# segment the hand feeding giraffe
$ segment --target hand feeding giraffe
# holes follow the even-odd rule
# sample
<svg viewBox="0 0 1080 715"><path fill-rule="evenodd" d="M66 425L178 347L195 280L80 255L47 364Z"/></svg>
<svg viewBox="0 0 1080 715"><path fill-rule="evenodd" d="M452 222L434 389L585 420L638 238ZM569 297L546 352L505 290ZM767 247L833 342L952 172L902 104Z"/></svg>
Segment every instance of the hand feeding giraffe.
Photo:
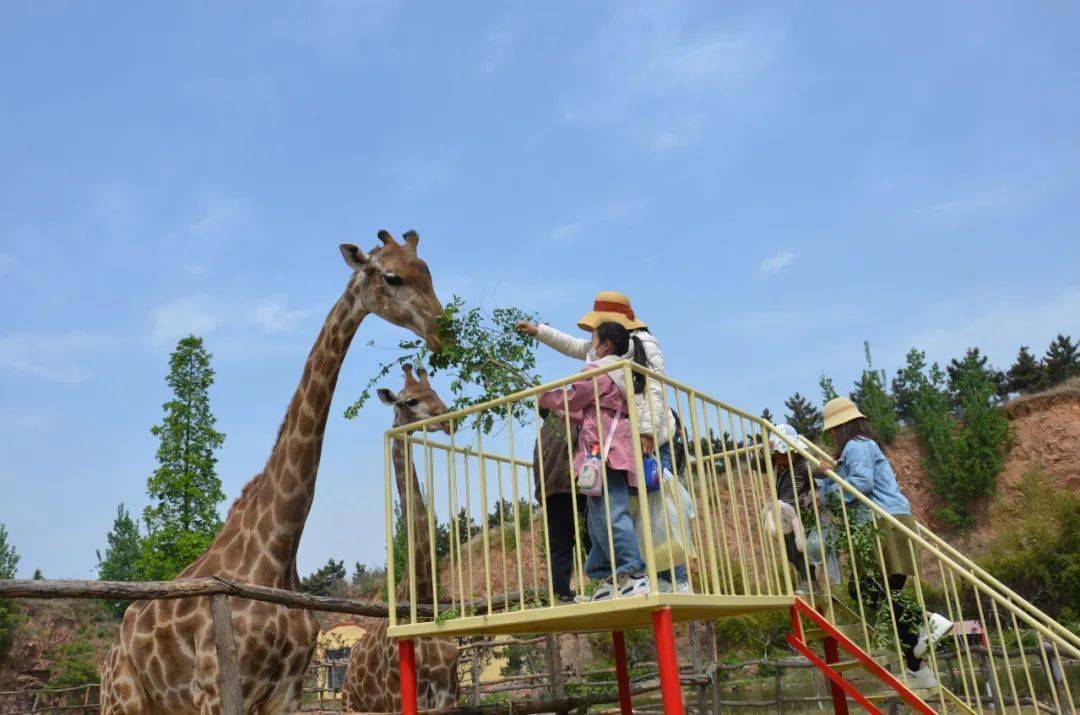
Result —
<svg viewBox="0 0 1080 715"><path fill-rule="evenodd" d="M255 584L295 590L299 585L295 556L312 500L332 396L346 352L362 320L370 313L419 334L433 350L441 349L436 326L442 311L426 264L417 256L418 234L409 231L400 244L386 231L378 232L382 245L366 254L355 245L343 244L340 251L353 272L344 292L330 312L307 359L300 384L292 398L265 468L246 485L232 506L223 527L207 551L179 575L177 579L221 576ZM134 715L138 713L219 714L218 670L208 598L135 602L127 609L119 635L104 664L101 687L101 715ZM317 641L318 625L307 611L232 597L232 621L245 713L273 714L298 711L303 678Z"/></svg>
<svg viewBox="0 0 1080 715"><path fill-rule="evenodd" d="M367 633L351 650L343 687L343 705L346 710L373 713L401 712L398 650L396 641L387 637L388 622L384 619ZM458 703L458 649L451 640L426 638L416 642L416 666L419 706L421 710L453 707ZM405 504L408 489L413 507L415 590L420 601L429 600L433 590L433 578L427 520L427 508L420 490L416 469L411 462L411 450L407 450L404 440L393 439L392 456L396 486L400 501ZM396 394L386 388L377 391L381 401L394 408L394 428L446 413L447 408L432 388L425 373L415 378L411 366L405 365L404 389ZM410 587L406 573L396 586L395 601L399 603L408 599ZM440 425L441 430L448 431L449 425Z"/></svg>

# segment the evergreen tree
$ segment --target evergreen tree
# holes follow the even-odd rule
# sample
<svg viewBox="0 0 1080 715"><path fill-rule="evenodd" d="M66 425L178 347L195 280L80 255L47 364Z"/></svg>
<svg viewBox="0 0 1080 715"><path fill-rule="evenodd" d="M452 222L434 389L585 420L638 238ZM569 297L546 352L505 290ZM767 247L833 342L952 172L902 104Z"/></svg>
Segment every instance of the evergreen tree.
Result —
<svg viewBox="0 0 1080 715"><path fill-rule="evenodd" d="M1038 390L1045 380L1045 369L1043 364L1032 354L1027 346L1021 346L1016 361L1009 369L1007 373L1007 388L1010 393L1018 393L1025 394Z"/></svg>
<svg viewBox="0 0 1080 715"><path fill-rule="evenodd" d="M100 550L96 552L98 563L98 578L102 580L119 581L134 581L140 579L139 562L142 546L137 523L122 503L118 506L112 529L106 536L107 545L103 556ZM125 601L109 601L106 606L117 615L121 615L129 603Z"/></svg>
<svg viewBox="0 0 1080 715"><path fill-rule="evenodd" d="M1006 375L1001 371L988 364L988 357L981 354L980 348L972 347L967 350L963 358L959 360L955 359L951 360L947 368L948 382L948 389L953 409L959 412L962 408L962 385L967 383L969 374L978 373L983 376L978 379L989 381L993 388L993 394L999 400L1003 400L1008 394Z"/></svg>
<svg viewBox="0 0 1080 715"><path fill-rule="evenodd" d="M347 575L343 560L337 561L330 558L327 563L308 576L301 579L301 590L314 595L325 596L333 595L340 590L341 586L345 583Z"/></svg>
<svg viewBox="0 0 1080 715"><path fill-rule="evenodd" d="M768 407L765 407L761 414L761 418L771 423L774 423L773 415L772 414Z"/></svg>
<svg viewBox="0 0 1080 715"><path fill-rule="evenodd" d="M19 616L17 604L13 599L0 598L0 663L4 660L6 656L19 621ZM8 543L8 533L4 524L0 522L0 579L14 579L20 558L13 545Z"/></svg>
<svg viewBox="0 0 1080 715"><path fill-rule="evenodd" d="M785 417L787 424L791 425L801 435L811 440L817 439L822 433L823 420L821 411L797 391L784 403L788 411Z"/></svg>
<svg viewBox="0 0 1080 715"><path fill-rule="evenodd" d="M1004 467L1005 455L1009 445L1009 425L1007 416L998 398L997 385L987 371L968 371L962 376L959 388L961 403L961 426L956 443L957 475L955 493L955 498L963 502L965 521L969 518L966 508L973 500L991 494L995 489L996 476Z"/></svg>
<svg viewBox="0 0 1080 715"><path fill-rule="evenodd" d="M819 384L822 394L823 404L839 396L835 388L831 378L822 373L819 379Z"/></svg>
<svg viewBox="0 0 1080 715"><path fill-rule="evenodd" d="M905 366L898 369L896 376L892 381L892 394L897 417L906 424L912 424L915 420L915 403L920 390L924 389L927 381L925 374L926 369L925 352L912 347L907 353Z"/></svg>
<svg viewBox="0 0 1080 715"><path fill-rule="evenodd" d="M1051 387L1075 376L1080 375L1080 343L1074 343L1069 336L1059 334L1051 343L1043 360L1045 367L1045 387Z"/></svg>
<svg viewBox="0 0 1080 715"><path fill-rule="evenodd" d="M32 580L43 580L44 578L43 574L40 568L36 568L32 576Z"/></svg>
<svg viewBox="0 0 1080 715"><path fill-rule="evenodd" d="M383 590L386 582L386 573L385 569L376 568L370 569L364 564L357 561L355 563L353 572L351 578L351 584L360 595L373 595Z"/></svg>
<svg viewBox="0 0 1080 715"><path fill-rule="evenodd" d="M912 405L915 425L923 450L923 463L934 491L943 498L943 505L936 510L937 516L943 520L955 525L963 521L954 496L953 483L956 475L955 422L951 414L949 397L945 387L945 374L935 362L926 376L918 386Z"/></svg>
<svg viewBox="0 0 1080 715"><path fill-rule="evenodd" d="M890 444L895 438L898 431L898 426L893 399L885 389L885 375L873 369L869 342L864 340L864 349L867 366L863 371L850 396L868 420L878 440L885 444Z"/></svg>
<svg viewBox="0 0 1080 715"><path fill-rule="evenodd" d="M174 397L163 405L165 415L162 423L153 427L151 432L160 439L157 455L159 466L147 482L148 494L152 502L144 511L143 517L147 532L139 562L140 575L149 579L171 579L205 551L222 524L216 506L226 498L215 470L217 460L214 454L222 445L226 435L215 430L216 419L210 409L208 391L214 381L214 373L210 364L211 356L205 349L202 338L189 336L180 340L170 359L170 371L166 379Z"/></svg>

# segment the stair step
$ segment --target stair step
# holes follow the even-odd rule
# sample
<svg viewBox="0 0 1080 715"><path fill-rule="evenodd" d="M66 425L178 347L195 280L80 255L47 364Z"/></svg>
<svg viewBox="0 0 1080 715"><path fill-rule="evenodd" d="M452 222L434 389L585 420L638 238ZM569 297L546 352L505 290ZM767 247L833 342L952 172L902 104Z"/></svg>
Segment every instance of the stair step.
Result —
<svg viewBox="0 0 1080 715"><path fill-rule="evenodd" d="M863 639L864 632L861 624L857 623L834 625L835 629L857 645L860 644ZM804 642L808 643L818 641L833 635L817 627L804 628Z"/></svg>

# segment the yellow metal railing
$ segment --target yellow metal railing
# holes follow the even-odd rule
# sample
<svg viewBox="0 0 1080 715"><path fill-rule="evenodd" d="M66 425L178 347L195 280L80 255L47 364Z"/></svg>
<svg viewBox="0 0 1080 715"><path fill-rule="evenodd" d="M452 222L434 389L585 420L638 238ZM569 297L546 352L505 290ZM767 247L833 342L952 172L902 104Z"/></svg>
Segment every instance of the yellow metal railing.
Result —
<svg viewBox="0 0 1080 715"><path fill-rule="evenodd" d="M394 429L386 433L386 534L390 592L407 581L411 615L402 622L391 612L391 635L416 635L496 629L557 630L561 623L603 629L616 609L668 607L690 619L790 606L796 593L876 660L894 667L898 678L911 688L912 636L928 629L935 611L957 625L922 656L938 683L920 696L944 710L1076 712L1067 668L1078 669L1080 639L972 562L923 525L890 515L834 472L834 459L811 442L792 442L768 422L658 373L624 361L521 391L490 402ZM543 458L557 452L542 448L542 430L558 431L570 466L577 451L565 387L589 390L591 417L602 424L601 383L614 377L630 387L636 374L645 376L649 422L656 426L668 412L676 416L679 430L667 432L654 451L671 457L673 475L656 494L639 488L634 496L636 537L651 593L649 597L614 595L603 606L589 600L597 582L587 572L588 556L582 527L575 528L569 568L576 604L559 600L554 590L548 520L549 482L556 477L569 486L574 474L554 474ZM607 564L592 563L593 577L618 573L611 490L590 499L570 489L573 523L580 525L590 508L603 514L603 529L592 531ZM808 493L796 493L794 506L778 501L777 480L780 463L769 446L770 435L786 442L796 469L808 469ZM626 409L636 474L643 474L640 414ZM684 568L691 593L660 591L675 565ZM900 553L912 566L902 584L888 570ZM404 449L404 479L394 479L391 452ZM437 603L433 619L418 617L417 602ZM562 406L542 415L538 399L547 392L546 405L561 400ZM605 462L600 472L604 485L614 478ZM417 582L429 584L430 592L417 593ZM818 494L828 484L834 496Z"/></svg>

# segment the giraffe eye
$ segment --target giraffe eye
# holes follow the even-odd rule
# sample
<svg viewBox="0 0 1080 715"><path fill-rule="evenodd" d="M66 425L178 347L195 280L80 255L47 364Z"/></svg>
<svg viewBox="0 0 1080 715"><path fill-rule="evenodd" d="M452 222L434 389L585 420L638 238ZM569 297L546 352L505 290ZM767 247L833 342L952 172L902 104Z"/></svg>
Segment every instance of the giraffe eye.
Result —
<svg viewBox="0 0 1080 715"><path fill-rule="evenodd" d="M414 407L418 405L420 400L416 399L410 399L406 401L406 405L409 407Z"/></svg>
<svg viewBox="0 0 1080 715"><path fill-rule="evenodd" d="M383 280L387 285L396 287L403 284L403 278L399 275L395 273L383 273Z"/></svg>

